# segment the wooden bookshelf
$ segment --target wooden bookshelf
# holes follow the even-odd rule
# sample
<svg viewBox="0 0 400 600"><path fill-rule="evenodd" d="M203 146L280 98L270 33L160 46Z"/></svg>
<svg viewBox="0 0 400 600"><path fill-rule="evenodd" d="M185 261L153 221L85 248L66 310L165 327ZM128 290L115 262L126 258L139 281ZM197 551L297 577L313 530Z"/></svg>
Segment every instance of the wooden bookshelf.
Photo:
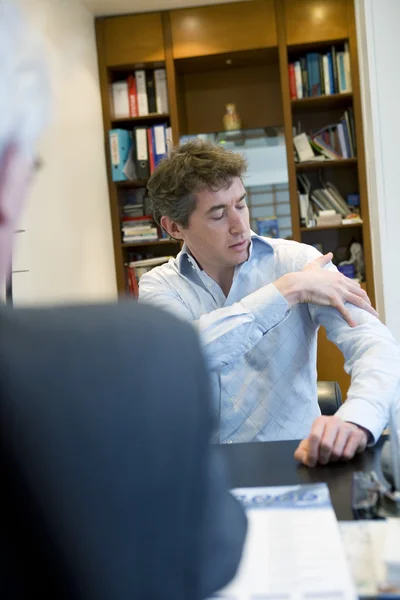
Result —
<svg viewBox="0 0 400 600"><path fill-rule="evenodd" d="M297 172L319 169L337 169L355 166L357 166L357 158L350 158L348 159L329 160L319 161L312 161L301 163L295 163L295 167Z"/></svg>
<svg viewBox="0 0 400 600"><path fill-rule="evenodd" d="M133 126L133 127L137 124L143 124L161 122L167 121L171 118L169 114L150 113L149 115L143 116L132 117L124 118L112 118L111 121L112 125L116 128L122 125Z"/></svg>
<svg viewBox="0 0 400 600"><path fill-rule="evenodd" d="M148 179L147 181L147 179L143 180L127 180L125 181L115 182L115 185L117 189L142 188L147 186Z"/></svg>
<svg viewBox="0 0 400 600"><path fill-rule="evenodd" d="M323 95L298 99L291 99L291 103L293 111L300 110L308 110L312 111L327 110L345 107L352 103L353 97L353 93L339 93L337 94Z"/></svg>
<svg viewBox="0 0 400 600"><path fill-rule="evenodd" d="M108 130L119 127L133 129L135 124L170 123L175 145L182 135L220 131L226 103L236 102L244 129L283 126L285 134L292 235L294 240L315 244L321 242L326 252L355 239L363 244L368 295L374 304L374 283L361 106L354 0L252 0L248 1L116 17L96 18L96 30L108 169L111 174L108 140ZM327 52L332 45L339 46L346 42L349 46L352 86L352 92L295 99L290 98L288 63L310 52ZM363 223L329 228L301 228L297 192L297 174L302 172L315 183L321 174L332 182L345 195L357 192L360 196L360 210ZM114 119L110 102L110 85L122 74L127 74L137 68L152 68L161 66L166 69L169 104L169 115L156 114L132 119ZM293 128L301 121L302 131L314 131L337 121L350 106L353 110L356 134L357 158L296 164L293 146ZM147 180L113 183L109 174L110 204L118 288L121 293L125 293L126 283L124 268L128 252L140 245L121 243L119 195L127 190L146 187ZM321 333L318 360L319 379L338 379L345 397L349 378L344 374L342 355ZM179 249L179 244L169 240L140 243L149 252L162 252L165 245Z"/></svg>
<svg viewBox="0 0 400 600"><path fill-rule="evenodd" d="M358 228L362 227L362 223L353 223L355 224L350 224L344 225L346 224L336 225L319 226L311 227L300 227L300 232L311 232L329 230L349 229L354 228Z"/></svg>
<svg viewBox="0 0 400 600"><path fill-rule="evenodd" d="M148 246L171 245L178 245L182 244L179 241L170 239L157 239L159 240L127 243L122 243L122 247L125 248L131 248L144 246Z"/></svg>

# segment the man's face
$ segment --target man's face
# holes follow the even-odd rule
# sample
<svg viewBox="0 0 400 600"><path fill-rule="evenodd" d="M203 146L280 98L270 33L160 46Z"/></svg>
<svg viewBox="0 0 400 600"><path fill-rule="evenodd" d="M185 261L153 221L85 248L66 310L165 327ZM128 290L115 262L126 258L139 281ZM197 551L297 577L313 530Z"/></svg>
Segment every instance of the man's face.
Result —
<svg viewBox="0 0 400 600"><path fill-rule="evenodd" d="M229 188L216 191L204 190L196 194L197 201L195 210L190 217L188 227L180 229L181 236L200 265L205 271L211 273L226 268L231 268L248 260L248 255L250 236L249 211L246 202L246 193L240 178L234 178Z"/></svg>
<svg viewBox="0 0 400 600"><path fill-rule="evenodd" d="M33 160L22 155L14 146L10 146L0 158L0 282L4 281L10 272L13 241L15 231L22 213L25 199L30 184L33 166Z"/></svg>

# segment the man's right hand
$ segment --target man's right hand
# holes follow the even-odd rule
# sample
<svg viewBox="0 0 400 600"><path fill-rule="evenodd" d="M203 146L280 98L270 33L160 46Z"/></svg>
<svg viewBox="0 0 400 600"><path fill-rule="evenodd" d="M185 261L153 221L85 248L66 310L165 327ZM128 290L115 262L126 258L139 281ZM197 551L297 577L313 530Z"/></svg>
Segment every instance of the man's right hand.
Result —
<svg viewBox="0 0 400 600"><path fill-rule="evenodd" d="M378 314L374 309L367 294L361 287L359 283L354 281L337 271L328 270L323 268L332 260L332 252L316 259L299 272L288 273L273 283L291 306L300 303L311 303L324 306L331 306L337 309L351 327L355 327L357 325L345 305L345 301L365 310L378 318Z"/></svg>

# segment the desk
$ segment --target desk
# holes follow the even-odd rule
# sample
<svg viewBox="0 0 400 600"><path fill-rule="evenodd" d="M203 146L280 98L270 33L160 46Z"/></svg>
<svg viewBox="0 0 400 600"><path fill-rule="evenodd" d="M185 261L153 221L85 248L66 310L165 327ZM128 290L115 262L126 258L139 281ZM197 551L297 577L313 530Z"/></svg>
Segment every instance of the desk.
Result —
<svg viewBox="0 0 400 600"><path fill-rule="evenodd" d="M380 476L380 450L385 437L373 447L358 455L350 462L341 462L313 468L309 468L299 464L293 457L294 452L300 442L294 441L272 442L258 442L238 444L223 444L220 448L228 464L231 487L251 487L289 485L322 482L326 482L329 488L332 502L338 520L353 520L351 505L352 475L354 471L366 471L375 470Z"/></svg>

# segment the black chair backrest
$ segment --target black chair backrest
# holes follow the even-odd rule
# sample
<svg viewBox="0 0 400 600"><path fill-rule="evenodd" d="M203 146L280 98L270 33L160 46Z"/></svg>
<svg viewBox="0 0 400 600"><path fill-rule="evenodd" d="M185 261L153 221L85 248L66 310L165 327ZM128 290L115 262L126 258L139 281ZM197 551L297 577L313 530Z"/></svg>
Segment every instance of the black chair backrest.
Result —
<svg viewBox="0 0 400 600"><path fill-rule="evenodd" d="M318 397L318 402L322 415L331 416L335 414L340 407L342 403L342 397L340 387L336 381L317 381Z"/></svg>

